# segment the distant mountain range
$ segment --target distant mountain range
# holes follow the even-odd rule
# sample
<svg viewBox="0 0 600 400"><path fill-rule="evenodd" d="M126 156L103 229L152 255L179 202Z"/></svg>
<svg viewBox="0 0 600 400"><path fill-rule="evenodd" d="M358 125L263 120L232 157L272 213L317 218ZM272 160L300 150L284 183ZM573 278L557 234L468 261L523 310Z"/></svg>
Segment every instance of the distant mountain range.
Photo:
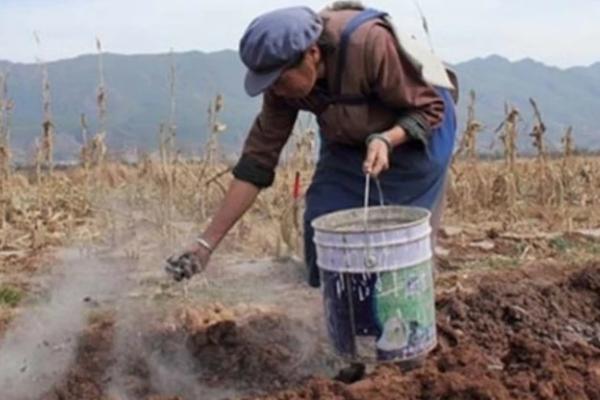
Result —
<svg viewBox="0 0 600 400"><path fill-rule="evenodd" d="M532 97L538 102L548 129L550 148L560 149L560 138L568 126L574 126L577 146L588 149L600 149L600 141L596 138L600 132L600 62L590 66L565 69L551 67L529 59L513 62L499 56L476 59L455 65L461 82L461 100L459 106L460 130L464 128L469 90L477 92L476 114L486 127L480 141L482 149L489 149L494 130L504 118L504 105L507 101L521 109L521 146L528 149L531 141L528 135L532 127L533 113L528 99ZM218 92L224 95L225 105L221 118L228 128L222 140L228 151L238 151L260 105L260 99L251 99L243 91L244 68L236 52L228 50L213 53L191 52L173 54L176 67L176 116L178 144L187 151L198 152L205 141L208 132L207 113L209 102ZM104 66L108 97L108 140L112 149L137 149L145 151L156 150L159 124L168 120L170 107L169 86L170 55L128 55L104 54ZM86 113L91 132L97 128L96 89L98 82L98 56L86 55L77 58L48 63L48 69L51 87L52 109L58 136L56 150L58 159L73 158L81 142L80 114ZM0 61L0 71L9 72L9 94L15 105L12 117L12 145L18 159L27 159L31 154L35 137L40 134L42 117L41 72L38 65Z"/></svg>

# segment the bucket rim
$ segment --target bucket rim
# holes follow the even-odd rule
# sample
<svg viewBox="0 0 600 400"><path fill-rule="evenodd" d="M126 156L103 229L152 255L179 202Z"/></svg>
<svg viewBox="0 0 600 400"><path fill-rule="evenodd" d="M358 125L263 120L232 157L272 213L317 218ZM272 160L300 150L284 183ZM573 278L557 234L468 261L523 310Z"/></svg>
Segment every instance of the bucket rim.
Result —
<svg viewBox="0 0 600 400"><path fill-rule="evenodd" d="M409 228L423 224L424 222L428 222L432 214L428 209L422 207L393 205L387 205L383 206L375 206L369 207L369 212L376 211L380 212L385 209L390 210L394 210L406 212L413 212L421 215L413 221L392 224L379 227L369 228L369 233L393 231L394 230ZM342 234L365 233L362 224L353 228L344 229L334 228L327 224L330 220L347 214L359 212L364 212L364 207L357 207L328 213L314 219L311 223L312 228L317 232Z"/></svg>

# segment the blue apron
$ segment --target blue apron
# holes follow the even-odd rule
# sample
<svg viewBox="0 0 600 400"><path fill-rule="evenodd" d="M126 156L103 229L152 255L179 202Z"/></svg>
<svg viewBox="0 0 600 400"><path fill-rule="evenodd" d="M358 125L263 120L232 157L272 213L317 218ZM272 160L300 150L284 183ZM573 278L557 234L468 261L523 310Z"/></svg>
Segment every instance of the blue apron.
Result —
<svg viewBox="0 0 600 400"><path fill-rule="evenodd" d="M311 223L317 217L336 211L363 206L365 178L363 171L363 164L366 154L366 146L352 146L330 142L321 134L321 148L314 176L306 195L306 209L304 217L304 231L305 259L308 270L308 283L316 288L322 284L327 317L334 346L340 354L354 355L355 349L354 334L381 337L383 328L376 318L375 305L371 296L364 298L358 293L374 293L377 275L367 275L363 277L341 276L337 273L323 271L319 273ZM426 144L416 140L408 142L394 149L390 157L390 169L380 174L379 180L386 204L419 206L433 211L443 195L447 171L451 160L456 134L456 118L453 98L447 89L435 88L445 104L442 125L431 133ZM348 40L353 31L364 22L386 15L375 10L365 10L349 22L342 33L338 63L338 78L334 84L334 103L361 104L365 99L355 97L341 96L341 77ZM352 317L346 299L336 295L338 279L351 279L353 311ZM369 204L379 205L378 190L370 190ZM419 336L419 328L411 326L410 338ZM383 361L389 356L383 353L377 356Z"/></svg>
<svg viewBox="0 0 600 400"><path fill-rule="evenodd" d="M383 330L376 318L372 298L361 299L360 293L374 293L377 278L375 274L352 279L352 299L354 315L350 316L346 298L336 295L340 277L338 273L325 271L319 272L311 222L317 217L336 211L363 206L365 179L362 168L366 152L366 147L355 147L329 142L322 137L320 156L312 182L306 194L306 210L304 216L304 233L305 259L308 270L308 281L311 286L318 287L322 284L324 299L329 299L327 315L329 325L333 332L331 336L334 346L340 354L354 355L355 351L353 331L361 335L379 338ZM386 204L419 206L433 211L440 201L443 194L446 176L452 155L456 132L456 121L453 98L447 89L437 89L445 104L444 123L432 132L426 147L416 141L406 143L394 149L390 157L390 168L378 176ZM369 205L379 205L379 191L370 189ZM411 327L410 337L418 336L418 329ZM378 354L378 359L386 360L387 354Z"/></svg>
<svg viewBox="0 0 600 400"><path fill-rule="evenodd" d="M446 175L452 155L456 133L456 119L453 99L448 89L437 89L445 104L445 111L442 125L431 133L427 146L418 141L411 141L395 148L390 156L390 166L388 170L380 174L379 179L386 204L416 206L426 208L432 211L441 199ZM321 136L321 146L318 163L310 186L306 194L306 208L304 216L304 234L305 258L308 269L308 279L310 286L319 287L319 273L316 260L316 252L313 240L314 232L310 224L315 218L336 211L363 206L364 199L365 179L363 171L363 164L366 154L365 146L356 147L329 142ZM370 190L370 205L379 205L379 196L377 190Z"/></svg>

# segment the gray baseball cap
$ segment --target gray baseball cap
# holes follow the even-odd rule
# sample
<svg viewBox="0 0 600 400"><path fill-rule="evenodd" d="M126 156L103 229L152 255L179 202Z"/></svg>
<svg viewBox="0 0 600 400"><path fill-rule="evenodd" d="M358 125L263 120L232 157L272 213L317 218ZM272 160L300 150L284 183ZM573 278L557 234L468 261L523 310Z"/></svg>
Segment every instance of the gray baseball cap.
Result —
<svg viewBox="0 0 600 400"><path fill-rule="evenodd" d="M256 96L263 92L276 81L285 69L299 61L306 50L317 41L323 30L323 23L321 17L308 7L291 7L276 10L259 16L250 23L240 42L239 51L241 59L248 69L245 79L245 89L249 96Z"/></svg>

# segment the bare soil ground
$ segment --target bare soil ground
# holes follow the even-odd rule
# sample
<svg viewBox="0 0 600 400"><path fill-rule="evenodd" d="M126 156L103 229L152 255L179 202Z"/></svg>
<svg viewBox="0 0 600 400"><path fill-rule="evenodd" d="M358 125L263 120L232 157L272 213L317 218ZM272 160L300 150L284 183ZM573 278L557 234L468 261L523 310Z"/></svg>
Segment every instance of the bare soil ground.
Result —
<svg viewBox="0 0 600 400"><path fill-rule="evenodd" d="M267 400L316 399L414 400L421 399L600 399L600 264L591 263L581 267L551 264L534 266L518 270L487 273L439 294L437 302L440 346L430 355L423 367L406 373L393 364L379 366L363 380L347 386L332 380L328 368L335 365L335 360L328 355L322 332L306 320L291 318L276 308L247 306L225 307L218 305L198 308L186 307L173 310L162 318L142 318L130 327L120 327L111 312L99 312L92 317L77 346L76 356L66 376L43 396L42 400L113 400L128 399L161 400L250 398ZM321 338L306 348L306 335Z"/></svg>
<svg viewBox="0 0 600 400"><path fill-rule="evenodd" d="M308 354L297 332L311 330L298 321L271 310L241 306L234 309L225 309L217 305L206 308L178 310L171 320L146 322L138 335L129 330L124 345L118 343L118 328L110 315L101 315L91 322L80 340L75 360L64 380L41 398L47 400L155 399L202 398L218 399L238 397L242 395L265 393L300 383L308 377L309 371L321 369L318 349L314 348ZM168 391L177 396L163 395Z"/></svg>
<svg viewBox="0 0 600 400"><path fill-rule="evenodd" d="M360 382L347 386L324 379L314 379L301 388L268 396L264 399L407 399L600 399L600 265L592 264L569 272L555 267L534 268L490 277L471 290L443 294L438 299L438 322L440 345L428 359L424 367L408 373L403 373L393 365L379 367L375 372Z"/></svg>
<svg viewBox="0 0 600 400"><path fill-rule="evenodd" d="M239 223L220 248L205 275L195 278L187 285L173 285L160 268L161 259L191 232L200 232L210 212L221 200L226 181L210 184L220 167L199 179L201 166L183 165L173 169L150 163L142 169L104 168L113 192L106 192L100 178L98 187L60 176L39 187L25 181L22 189L11 191L12 201L3 204L4 226L0 225L0 340L14 332L22 316L35 315L35 307L46 304L52 292L38 276L53 272L54 253L65 246L98 249L91 257L122 260L117 263L100 261L102 271L92 268L91 288L113 274L129 282L106 293L108 301L83 296L73 285L67 287L78 295L62 297L76 303L85 302L86 317L74 336L55 349L74 356L49 376L34 375L37 350L52 355L56 342L45 344L46 335L56 336L62 320L50 325L28 324L41 332L27 343L28 364L17 351L0 347L0 400L102 400L347 399L351 400L462 399L600 399L600 246L597 159L556 164L555 185L538 185L536 162L522 162L518 193L511 193L504 169L492 162L479 171L466 164L461 166L449 193L449 207L438 245L437 301L439 345L421 368L405 373L397 365L378 365L356 384L342 384L331 379L343 364L332 354L323 328L320 292L306 288L300 269L266 257L298 254L299 218L289 193L295 169L279 175L277 188L263 194L250 216ZM17 395L1 381L8 376L28 383ZM71 303L49 313L68 320ZM38 359L44 374L52 361Z"/></svg>

